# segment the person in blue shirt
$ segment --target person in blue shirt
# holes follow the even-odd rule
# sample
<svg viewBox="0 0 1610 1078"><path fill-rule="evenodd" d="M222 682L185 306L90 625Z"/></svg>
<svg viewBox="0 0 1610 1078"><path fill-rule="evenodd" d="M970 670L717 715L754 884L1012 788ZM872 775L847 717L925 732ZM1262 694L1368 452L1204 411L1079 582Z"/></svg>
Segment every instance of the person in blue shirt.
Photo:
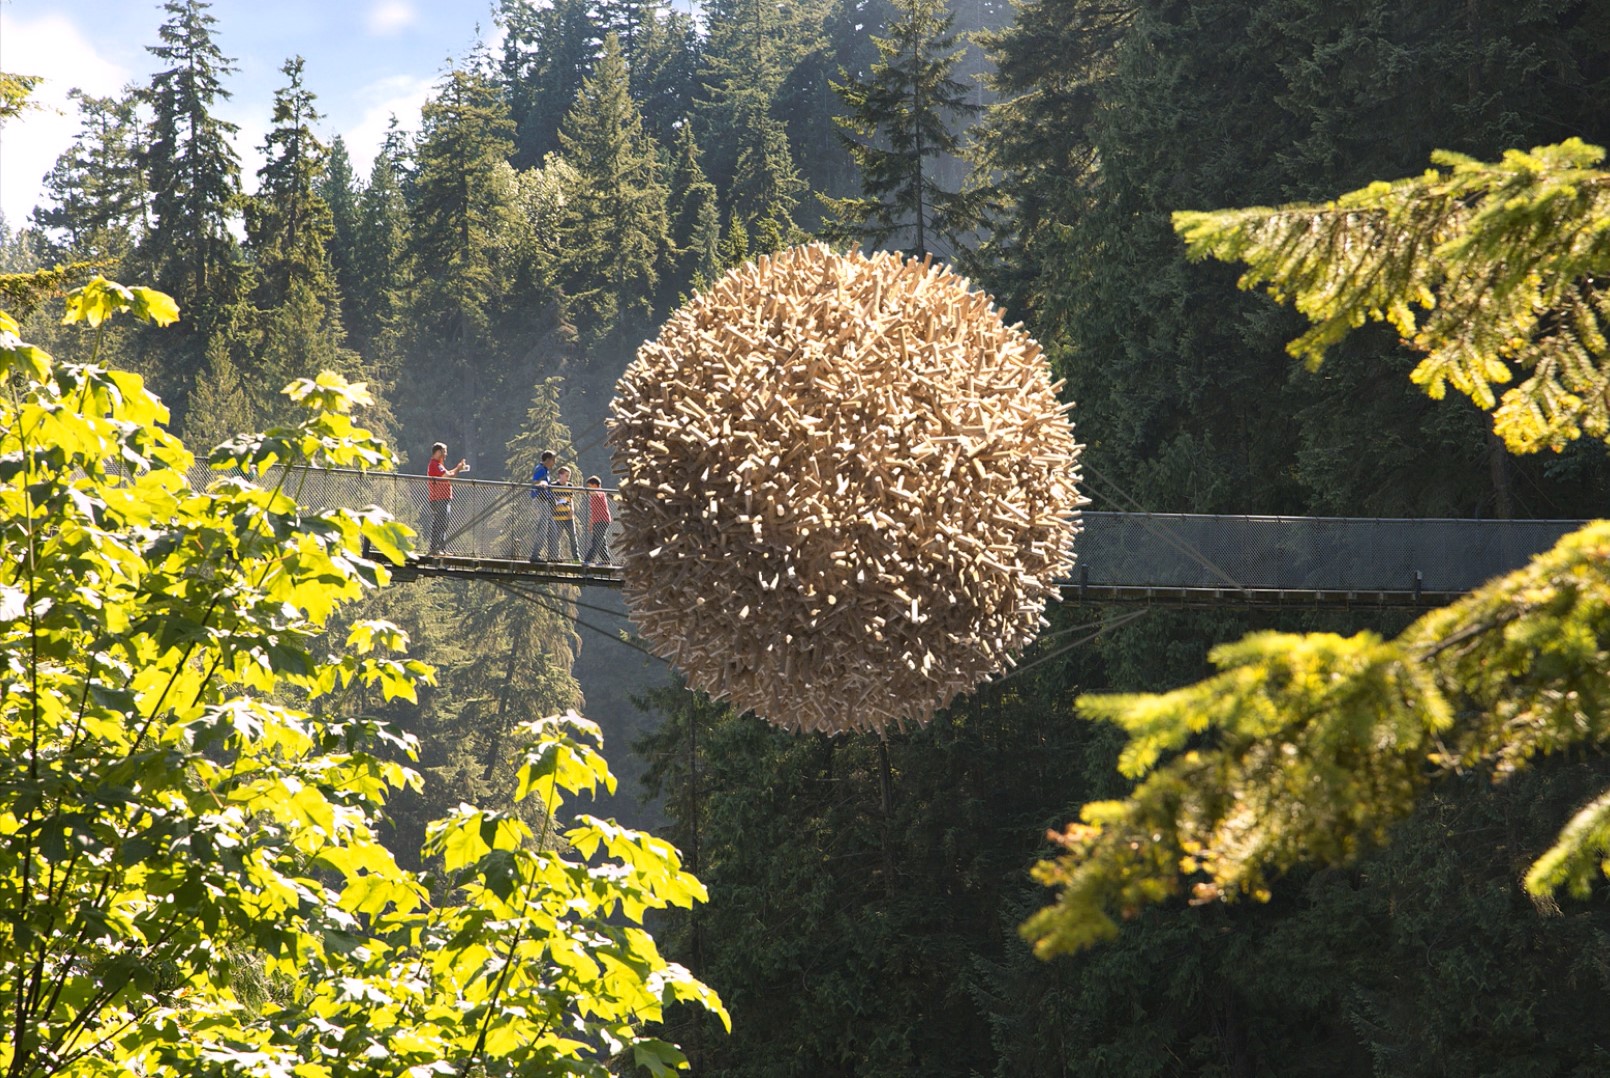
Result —
<svg viewBox="0 0 1610 1078"><path fill-rule="evenodd" d="M554 499L550 481L550 472L556 458L552 451L543 451L532 475L530 495L536 515L536 530L529 561L536 562L545 557L549 560L556 558L558 553L559 533L553 515Z"/></svg>

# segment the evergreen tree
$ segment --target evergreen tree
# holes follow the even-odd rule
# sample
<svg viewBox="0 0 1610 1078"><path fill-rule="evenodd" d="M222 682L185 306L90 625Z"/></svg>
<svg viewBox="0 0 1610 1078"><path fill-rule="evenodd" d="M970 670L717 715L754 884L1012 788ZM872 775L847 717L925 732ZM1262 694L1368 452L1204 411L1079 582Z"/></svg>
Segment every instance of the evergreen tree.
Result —
<svg viewBox="0 0 1610 1078"><path fill-rule="evenodd" d="M505 103L489 77L470 71L454 71L446 77L436 96L425 105L417 152L416 194L411 206L410 257L414 270L407 364L397 403L410 439L427 444L439 438L453 442L472 461L482 446L475 416L492 387L482 382L497 345L491 332L495 303L506 287L495 266L495 248L513 216L514 181L507 161L513 150L514 127Z"/></svg>
<svg viewBox="0 0 1610 1078"><path fill-rule="evenodd" d="M261 387L255 383L249 385L231 359L222 341L216 341L209 350L207 366L198 379L191 396L191 412L187 420L187 438L199 453L205 452L242 432L265 427L268 416L260 404L262 396Z"/></svg>
<svg viewBox="0 0 1610 1078"><path fill-rule="evenodd" d="M595 0L589 9L601 37L613 34L617 40L622 58L628 69L634 68L640 59L642 47L651 27L658 22L664 4L663 0Z"/></svg>
<svg viewBox="0 0 1610 1078"><path fill-rule="evenodd" d="M402 189L403 167L394 153L383 148L373 161L368 181L359 195L354 229L351 288L343 288L344 305L349 314L348 328L356 347L375 362L395 357L397 333L407 284L408 212Z"/></svg>
<svg viewBox="0 0 1610 1078"><path fill-rule="evenodd" d="M642 113L645 128L660 146L672 146L677 129L686 123L691 110L699 66L700 44L692 16L686 12L659 10L656 5L653 18L643 24L634 53L627 56L632 95Z"/></svg>
<svg viewBox="0 0 1610 1078"><path fill-rule="evenodd" d="M852 78L836 86L851 111L839 121L854 137L847 142L860 171L862 196L827 200L838 218L831 233L845 239L863 239L879 247L899 237L906 251L919 257L935 251L954 257L956 238L974 224L973 199L942 187L936 174L938 158L960 154L961 138L954 125L978 111L969 98L970 89L952 76L961 55L953 30L954 17L943 0L898 0L899 14L884 37L873 37L880 56L865 79Z"/></svg>
<svg viewBox="0 0 1610 1078"><path fill-rule="evenodd" d="M38 232L26 229L13 231L2 212L0 212L0 274L21 274L38 270L43 261L38 245ZM8 292L5 298L9 310L22 314L14 303L13 294Z"/></svg>
<svg viewBox="0 0 1610 1078"><path fill-rule="evenodd" d="M329 256L334 229L330 208L319 193L330 152L311 129L318 118L313 95L302 84L303 60L296 56L281 67L289 82L275 94L273 125L265 138L258 192L246 202L247 249L252 256L256 279L249 335L237 348L238 364L252 372L251 383L259 392L328 369L354 379L368 379L355 354L346 348L339 293ZM277 392L258 399L259 413L273 420L287 407ZM384 430L383 410L368 417L372 425Z"/></svg>
<svg viewBox="0 0 1610 1078"><path fill-rule="evenodd" d="M126 257L143 238L149 196L138 156L141 139L136 98L131 92L120 97L95 97L74 89L69 96L79 104L80 128L73 144L60 155L43 182L47 205L34 209L32 222L47 236L54 236L48 251L52 261L108 259L115 261Z"/></svg>
<svg viewBox="0 0 1610 1078"><path fill-rule="evenodd" d="M829 196L845 196L859 191L859 173L846 147L839 119L843 112L843 101L832 85L836 79L865 77L878 55L872 40L894 16L889 0L839 0L829 5L824 22L820 45L801 58L779 88L774 113L786 119L791 149L810 190ZM809 231L818 231L826 205L812 198L800 206L797 220Z"/></svg>
<svg viewBox="0 0 1610 1078"><path fill-rule="evenodd" d="M649 329L660 270L670 246L667 200L657 149L643 129L641 116L629 93L628 76L617 40L607 36L595 72L584 82L560 134L566 161L575 170L576 186L569 194L559 238L561 281L575 308L584 340L594 345L613 340L635 341Z"/></svg>
<svg viewBox="0 0 1610 1078"><path fill-rule="evenodd" d="M1060 313L1046 301L1038 279L1059 273L1054 263L1065 256L1066 224L1078 218L1093 196L1097 156L1092 134L1096 115L1112 81L1118 50L1136 16L1138 5L1033 0L1020 6L1013 23L979 37L996 63L988 82L998 96L976 128L971 150L976 169L991 177L1000 205L971 261L986 269L995 294L1016 311L1042 313L1042 336L1060 323Z"/></svg>
<svg viewBox="0 0 1610 1078"><path fill-rule="evenodd" d="M332 233L328 246L330 262L343 303L343 314L349 313L349 295L356 289L359 276L355 246L360 214L359 201L361 187L343 138L338 135L332 140L325 169L316 186L317 193L330 209Z"/></svg>
<svg viewBox="0 0 1610 1078"><path fill-rule="evenodd" d="M1597 100L1605 48L1556 4L1430 3L1407 10L1384 0L1353 0L1343 9L1294 0L1256 11L1228 0L1189 5L1146 2L1119 9L1085 0L1043 0L1024 9L1024 29L997 39L1002 89L1022 88L997 110L987 163L1001 170L1024 245L1002 248L1007 296L1019 300L1069 381L1094 468L1140 504L1153 509L1459 515L1522 513L1569 516L1601 465L1574 458L1565 470L1509 460L1469 410L1434 417L1379 358L1405 372L1412 363L1385 332L1350 341L1319 380L1292 371L1282 356L1290 316L1234 288L1234 275L1221 268L1187 266L1167 216L1182 207L1267 203L1335 188L1354 168L1350 140L1367 127L1371 159L1388 175L1418 168L1433 145L1498 148L1524 116L1543 135L1566 121L1589 133L1606 123ZM1480 55L1496 57L1492 66L1463 66L1432 95L1411 88L1399 73ZM1563 111L1538 104L1543 69L1580 88ZM1321 132L1349 139L1320 153ZM1270 393L1279 392L1278 416L1270 417Z"/></svg>
<svg viewBox="0 0 1610 1078"><path fill-rule="evenodd" d="M533 167L559 147L559 128L598 57L602 35L586 0L561 0L539 7L522 0L500 0L497 19L506 30L499 73L516 126L514 164L520 168Z"/></svg>
<svg viewBox="0 0 1610 1078"><path fill-rule="evenodd" d="M740 132L737 142L738 153L729 194L729 203L750 229L757 252L773 251L796 241L798 230L793 216L805 188L790 154L785 125L762 108L758 94L747 97L748 108L740 110Z"/></svg>
<svg viewBox="0 0 1610 1078"><path fill-rule="evenodd" d="M820 46L825 7L819 0L786 0L780 4L759 0L715 0L703 9L707 37L700 55L699 81L702 89L695 111L708 174L723 193L732 188L744 150L751 150L750 174L765 169L779 176L792 175L793 163L771 155L779 145L787 151L786 133L778 119L785 107L778 95L790 72L807 56ZM766 146L766 153L753 159L756 145ZM752 191L762 188L751 179Z"/></svg>
<svg viewBox="0 0 1610 1078"><path fill-rule="evenodd" d="M673 162L669 190L670 194L669 213L673 272L667 274L664 291L667 295L667 308L678 293L696 289L714 280L722 270L721 231L717 194L714 186L704 175L691 125L685 123L674 132Z"/></svg>
<svg viewBox="0 0 1610 1078"><path fill-rule="evenodd" d="M265 163L258 173L259 189L246 203L247 242L258 276L255 300L265 310L283 303L296 284L312 290L323 301L333 301L337 291L329 250L335 231L331 210L321 193L330 151L311 129L320 117L314 105L315 96L302 85L303 59L295 56L280 68L290 81L275 94L272 123L262 148Z"/></svg>
<svg viewBox="0 0 1610 1078"><path fill-rule="evenodd" d="M749 237L743 221L734 209L729 215L726 229L722 239L720 249L722 269L729 269L743 264L749 257Z"/></svg>
<svg viewBox="0 0 1610 1078"><path fill-rule="evenodd" d="M154 76L146 96L152 112L144 160L153 221L138 254L146 273L175 298L186 315L178 340L167 334L164 363L168 393L181 399L204 360L207 341L224 312L238 302L245 275L230 227L240 195L239 161L230 141L238 128L213 114L214 104L231 96L221 81L235 69L213 40L214 19L205 0L166 0L167 21L158 29L162 44L147 49L168 66Z"/></svg>
<svg viewBox="0 0 1610 1078"><path fill-rule="evenodd" d="M1070 721L1059 687L1024 680L987 692L916 732L882 742L867 736L801 736L782 732L678 688L650 694L662 722L637 748L648 757L647 786L664 801L668 836L711 887L711 904L694 916L676 916L663 932L669 951L698 975L725 986L735 1020L730 1037L688 1015L670 1027L699 1074L712 1078L833 1074L885 1078L924 1074L1011 1074L994 1063L1004 1048L992 1039L991 1024L1011 1018L990 1008L986 970L1022 950L1003 930L1005 919L1032 898L1021 868L1038 844L1046 804L1057 803L1090 743L1088 732ZM1055 984L1059 972L1042 965L1025 973L1042 990ZM1050 1067L1032 1074L1079 1073Z"/></svg>

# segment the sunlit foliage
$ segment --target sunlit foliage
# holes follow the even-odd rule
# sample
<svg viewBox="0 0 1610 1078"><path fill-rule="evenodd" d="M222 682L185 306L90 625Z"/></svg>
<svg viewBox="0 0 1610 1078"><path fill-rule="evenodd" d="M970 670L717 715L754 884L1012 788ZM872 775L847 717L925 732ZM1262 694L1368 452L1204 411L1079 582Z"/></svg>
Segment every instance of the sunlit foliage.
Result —
<svg viewBox="0 0 1610 1078"><path fill-rule="evenodd" d="M1218 675L1166 694L1085 695L1077 703L1086 716L1115 723L1128 734L1119 769L1137 784L1127 798L1086 804L1079 821L1052 836L1065 852L1037 866L1037 879L1058 889L1056 901L1022 927L1042 956L1078 950L1117 933L1118 920L1181 893L1197 903L1267 896L1271 879L1303 862L1341 863L1383 839L1435 780L1472 768L1500 779L1543 755L1577 747L1602 751L1610 730L1610 523L1576 532L1527 567L1413 623L1400 637L1258 634L1211 652ZM1495 411L1495 427L1513 449L1556 448L1581 435L1610 439L1601 284L1607 266L1610 175L1593 170L1603 151L1573 142L1505 156L1497 166L1440 154L1448 170L1355 192L1326 205L1179 214L1175 221L1195 254L1246 260L1244 282L1292 299L1316 324L1290 347L1313 365L1353 327L1384 318L1428 354L1412 376L1436 397L1450 384ZM1529 893L1586 895L1602 872L1610 875L1610 793L1580 809L1524 876ZM1491 389L1519 372L1530 372L1499 400Z"/></svg>
<svg viewBox="0 0 1610 1078"><path fill-rule="evenodd" d="M463 806L431 827L425 844L441 875L404 872L375 835L388 793L420 781L406 764L413 742L349 711L348 696L361 685L386 698L411 699L431 670L402 654L406 635L387 621L355 621L335 656L321 633L339 608L387 580L376 554L400 558L408 532L376 510L305 510L281 489L286 464L378 466L390 456L351 416L368 391L329 374L292 383L287 394L304 409L297 423L226 442L210 461L220 474L202 491L187 480L193 457L164 427L167 411L133 374L60 362L19 339L14 319L0 316L0 681L0 1069L16 1074L604 1074L634 1062L662 1074L681 1065L679 1050L641 1032L674 999L721 1009L710 990L661 957L641 923L646 910L703 899L668 844L601 819L560 815L567 794L613 786L593 725L573 713L523 725L516 801L537 802L537 829L515 815ZM69 296L67 321L99 328L118 313L165 325L179 314L165 294L96 280Z"/></svg>

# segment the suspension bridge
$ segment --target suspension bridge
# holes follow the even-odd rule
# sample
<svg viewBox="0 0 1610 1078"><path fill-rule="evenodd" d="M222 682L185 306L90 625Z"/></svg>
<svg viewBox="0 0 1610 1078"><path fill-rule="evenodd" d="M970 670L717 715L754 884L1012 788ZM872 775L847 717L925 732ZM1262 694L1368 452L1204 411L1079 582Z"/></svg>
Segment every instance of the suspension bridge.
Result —
<svg viewBox="0 0 1610 1078"><path fill-rule="evenodd" d="M1073 576L1063 585L1065 600L1188 605L1432 607L1450 602L1495 576L1519 567L1584 522L1575 520L1394 519L1084 512ZM412 556L393 572L398 579L439 578L620 587L622 575L612 556L619 527L617 491L555 486L538 498L529 483L460 478L451 480L452 499L443 554ZM306 506L380 506L424 537L431 535L432 510L426 476L304 467L285 477L285 491ZM570 501L569 521L550 498Z"/></svg>

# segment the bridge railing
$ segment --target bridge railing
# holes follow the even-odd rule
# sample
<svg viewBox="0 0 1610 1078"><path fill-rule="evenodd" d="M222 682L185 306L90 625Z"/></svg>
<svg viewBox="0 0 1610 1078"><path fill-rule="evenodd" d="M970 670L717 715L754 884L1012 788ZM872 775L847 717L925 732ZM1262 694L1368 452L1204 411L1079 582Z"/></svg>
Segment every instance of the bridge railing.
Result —
<svg viewBox="0 0 1610 1078"><path fill-rule="evenodd" d="M1448 596L1468 592L1494 577L1519 567L1585 522L1576 520L1500 520L1234 516L1097 512L1083 514L1083 532L1077 540L1076 579L1092 587L1142 587L1221 591L1355 592Z"/></svg>
<svg viewBox="0 0 1610 1078"><path fill-rule="evenodd" d="M445 548L453 556L482 560L579 562L590 555L598 564L611 564L618 534L617 490L555 485L540 491L525 483L478 479L461 475L448 480L452 494ZM284 491L299 503L314 508L378 506L415 531L418 553L425 554L431 536L433 512L429 496L431 482L441 483L424 475L322 468L292 468L284 477ZM607 513L595 513L596 494L608 500ZM594 523L605 523L603 541L595 543Z"/></svg>
<svg viewBox="0 0 1610 1078"><path fill-rule="evenodd" d="M1331 599L1443 601L1518 567L1583 523L1573 520L1380 519L1085 512L1076 546L1077 561L1070 584L1102 599L1176 599L1287 594L1285 599L1330 594ZM593 550L593 490L574 486L549 488L549 495L571 498L571 523L528 483L460 477L450 479L453 496L445 547L453 557L421 565L462 569L465 563L526 563L532 560L559 568L594 555L597 564L612 565L619 526L617 490L604 487L610 510L605 550ZM379 506L416 531L421 554L431 537L430 479L423 475L296 467L284 476L285 492L308 506ZM506 564L496 572L524 572Z"/></svg>

